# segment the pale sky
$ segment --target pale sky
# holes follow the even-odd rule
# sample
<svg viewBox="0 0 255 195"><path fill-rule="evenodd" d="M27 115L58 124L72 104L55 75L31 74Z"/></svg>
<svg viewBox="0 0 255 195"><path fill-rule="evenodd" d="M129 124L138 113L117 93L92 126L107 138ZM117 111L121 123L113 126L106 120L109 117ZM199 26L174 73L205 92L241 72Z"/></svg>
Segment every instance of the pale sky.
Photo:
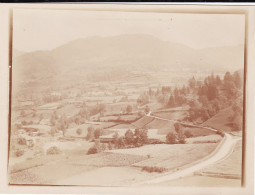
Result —
<svg viewBox="0 0 255 195"><path fill-rule="evenodd" d="M125 34L150 34L162 40L170 41L183 44L192 48L198 49L211 47L226 46L232 46L244 44L245 32L245 19L244 15L221 14L197 14L147 13L96 11L47 10L39 10L17 9L13 12L13 48L27 52L38 50L50 50L76 39L81 38L85 38L91 36L100 36L104 37Z"/></svg>

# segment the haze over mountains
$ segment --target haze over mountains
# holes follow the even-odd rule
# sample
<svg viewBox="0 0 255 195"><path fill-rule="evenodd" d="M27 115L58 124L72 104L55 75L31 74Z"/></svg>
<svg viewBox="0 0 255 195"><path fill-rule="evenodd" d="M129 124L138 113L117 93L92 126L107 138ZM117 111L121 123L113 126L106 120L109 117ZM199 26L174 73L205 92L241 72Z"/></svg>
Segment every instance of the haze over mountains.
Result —
<svg viewBox="0 0 255 195"><path fill-rule="evenodd" d="M110 72L117 77L122 72L131 71L129 70L151 71L163 69L179 69L197 71L233 71L243 68L244 54L242 45L211 48L197 50L181 44L171 42L163 41L151 35L139 34L134 34L130 35L123 35L111 37L90 37L69 42L50 51L38 51L27 53L21 53L14 55L13 64L13 74L20 79L28 79L32 78L42 79L53 76L68 77L93 74L103 72Z"/></svg>

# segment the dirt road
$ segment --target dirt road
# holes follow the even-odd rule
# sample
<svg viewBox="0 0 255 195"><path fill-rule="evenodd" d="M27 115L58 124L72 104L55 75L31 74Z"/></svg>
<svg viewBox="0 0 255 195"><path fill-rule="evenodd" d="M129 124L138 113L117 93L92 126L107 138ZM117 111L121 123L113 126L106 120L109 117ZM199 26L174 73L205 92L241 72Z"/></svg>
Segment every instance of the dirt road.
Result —
<svg viewBox="0 0 255 195"><path fill-rule="evenodd" d="M219 148L210 156L203 161L202 161L187 168L171 173L165 175L154 179L148 180L138 184L138 182L136 185L146 184L159 183L176 179L189 175L193 173L206 167L207 166L217 162L227 157L231 154L235 144L238 139L232 138L234 137L229 134L224 132L224 138ZM195 125L183 122L176 121L174 120L161 118L156 116L152 116L150 111L147 115L148 116L153 117L157 119L170 121L175 122L186 125L202 128L208 129L214 131L219 131L216 129L214 129L210 127L204 127L199 125Z"/></svg>

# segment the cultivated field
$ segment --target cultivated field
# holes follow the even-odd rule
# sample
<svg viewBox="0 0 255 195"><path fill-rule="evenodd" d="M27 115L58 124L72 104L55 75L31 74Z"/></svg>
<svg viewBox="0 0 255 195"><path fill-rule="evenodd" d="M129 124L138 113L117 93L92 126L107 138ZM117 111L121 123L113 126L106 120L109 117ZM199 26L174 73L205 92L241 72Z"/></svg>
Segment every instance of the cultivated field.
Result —
<svg viewBox="0 0 255 195"><path fill-rule="evenodd" d="M153 167L153 166L165 168L169 170L172 170L176 168L180 168L185 165L192 163L209 155L217 147L217 143L210 143L206 144L185 144L167 145L163 144L157 145L149 145L138 148L127 149L113 150L109 152L117 153L137 155L145 156L149 159L134 164L131 166L140 167L144 167L146 166Z"/></svg>
<svg viewBox="0 0 255 195"><path fill-rule="evenodd" d="M161 118L176 120L183 120L187 115L187 111L165 111L163 112L157 112L152 115L154 115Z"/></svg>

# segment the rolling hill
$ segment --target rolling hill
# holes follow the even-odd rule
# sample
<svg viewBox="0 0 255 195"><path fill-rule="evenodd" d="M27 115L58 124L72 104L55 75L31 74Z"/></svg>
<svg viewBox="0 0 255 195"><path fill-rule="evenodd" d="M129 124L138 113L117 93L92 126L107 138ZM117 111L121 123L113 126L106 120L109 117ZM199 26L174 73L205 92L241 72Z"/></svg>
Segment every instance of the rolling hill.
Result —
<svg viewBox="0 0 255 195"><path fill-rule="evenodd" d="M164 41L150 35L140 34L134 34L130 35L123 35L111 37L91 37L75 40L58 47L50 51L38 51L16 55L13 60L13 75L21 79L43 79L51 76L54 77L59 76L63 78L71 77L73 78L86 77L87 75L96 74L92 77L96 78L97 73L100 80L107 73L111 79L117 78L131 70L150 70L169 68L176 69L195 70L229 71L242 68L243 64L243 48L241 45L232 47L210 48L196 50L181 44Z"/></svg>

